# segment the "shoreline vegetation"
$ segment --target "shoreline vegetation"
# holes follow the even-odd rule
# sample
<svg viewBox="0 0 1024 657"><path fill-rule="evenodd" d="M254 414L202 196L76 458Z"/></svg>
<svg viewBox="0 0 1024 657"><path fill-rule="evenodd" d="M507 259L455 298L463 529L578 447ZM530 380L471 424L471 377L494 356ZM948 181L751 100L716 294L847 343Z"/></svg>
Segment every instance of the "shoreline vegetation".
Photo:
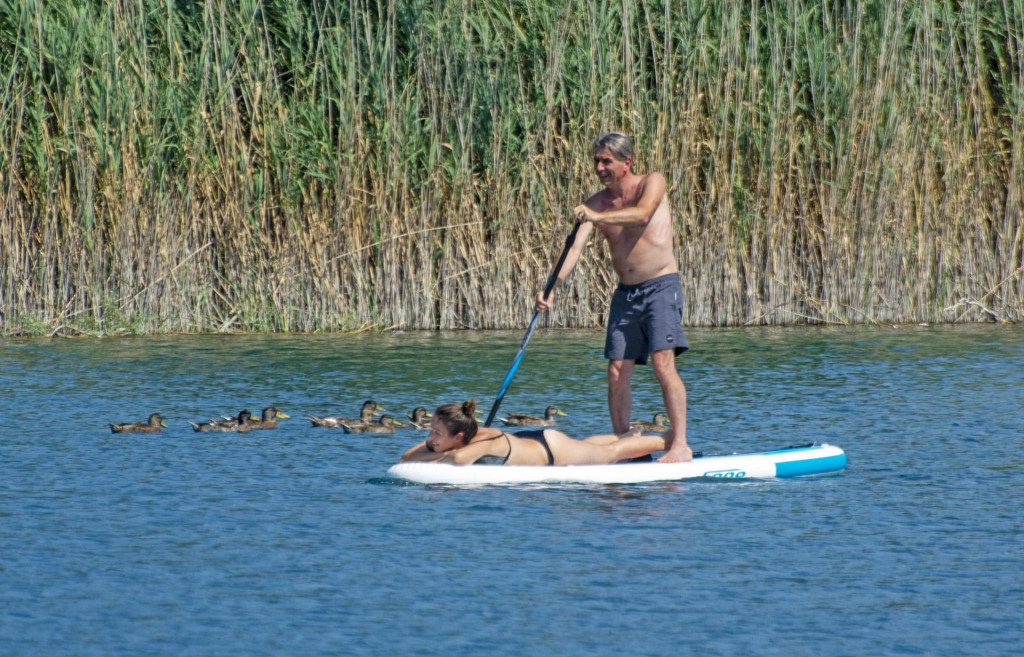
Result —
<svg viewBox="0 0 1024 657"><path fill-rule="evenodd" d="M1024 2L960 3L900 0L757 3L676 1L410 0L176 0L0 0L0 333L41 335L521 328L571 223L571 208L598 188L590 163L591 142L601 131L618 130L636 137L639 173L661 169L670 183L688 326L1024 321ZM597 239L550 313L550 326L601 327L614 275Z"/></svg>

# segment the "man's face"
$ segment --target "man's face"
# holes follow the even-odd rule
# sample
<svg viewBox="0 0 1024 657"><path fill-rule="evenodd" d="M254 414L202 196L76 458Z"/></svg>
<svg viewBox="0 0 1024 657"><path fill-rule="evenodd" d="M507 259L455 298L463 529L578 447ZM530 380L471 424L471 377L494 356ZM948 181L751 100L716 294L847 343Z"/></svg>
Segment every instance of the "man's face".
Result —
<svg viewBox="0 0 1024 657"><path fill-rule="evenodd" d="M609 187L615 185L623 179L629 171L631 166L631 159L619 160L607 148L598 148L594 154L594 165L595 171L604 186Z"/></svg>

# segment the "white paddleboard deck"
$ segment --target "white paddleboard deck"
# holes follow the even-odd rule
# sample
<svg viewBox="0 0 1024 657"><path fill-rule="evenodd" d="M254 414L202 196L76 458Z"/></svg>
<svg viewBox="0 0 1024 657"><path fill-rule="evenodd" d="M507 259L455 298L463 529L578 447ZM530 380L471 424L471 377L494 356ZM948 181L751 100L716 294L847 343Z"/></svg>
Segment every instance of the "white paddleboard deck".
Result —
<svg viewBox="0 0 1024 657"><path fill-rule="evenodd" d="M482 485L487 484L570 483L622 484L678 480L692 478L757 479L784 478L840 472L846 467L846 455L841 448L826 444L815 444L758 453L702 456L687 463L664 464L656 462L566 466L517 466L483 465L456 466L451 464L413 462L396 464L387 471L387 477L422 484Z"/></svg>

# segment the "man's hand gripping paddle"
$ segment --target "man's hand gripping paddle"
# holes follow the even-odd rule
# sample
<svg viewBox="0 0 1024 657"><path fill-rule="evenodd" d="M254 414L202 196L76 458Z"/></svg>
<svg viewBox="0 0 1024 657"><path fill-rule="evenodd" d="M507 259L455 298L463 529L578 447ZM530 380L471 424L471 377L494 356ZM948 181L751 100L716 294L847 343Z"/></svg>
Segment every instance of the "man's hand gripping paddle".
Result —
<svg viewBox="0 0 1024 657"><path fill-rule="evenodd" d="M490 411L484 426L491 426L499 407L515 373L524 355L528 343L535 329L538 320L542 311L535 311L517 353L500 389L496 399ZM565 245L547 282L544 291L544 299L549 298L568 253L574 242L580 223L576 223L566 239Z"/></svg>

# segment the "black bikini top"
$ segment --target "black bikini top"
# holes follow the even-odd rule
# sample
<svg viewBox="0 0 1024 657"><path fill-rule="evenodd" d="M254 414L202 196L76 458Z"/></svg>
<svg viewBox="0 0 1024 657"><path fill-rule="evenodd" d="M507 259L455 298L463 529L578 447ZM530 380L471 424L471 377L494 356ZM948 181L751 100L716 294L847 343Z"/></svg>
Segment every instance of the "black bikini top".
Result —
<svg viewBox="0 0 1024 657"><path fill-rule="evenodd" d="M511 442L508 436L504 431L498 436L487 440L495 440L503 436L505 437L508 445L508 450L505 456L503 457L492 455L486 455L479 458L472 464L477 465L505 465L511 453Z"/></svg>

